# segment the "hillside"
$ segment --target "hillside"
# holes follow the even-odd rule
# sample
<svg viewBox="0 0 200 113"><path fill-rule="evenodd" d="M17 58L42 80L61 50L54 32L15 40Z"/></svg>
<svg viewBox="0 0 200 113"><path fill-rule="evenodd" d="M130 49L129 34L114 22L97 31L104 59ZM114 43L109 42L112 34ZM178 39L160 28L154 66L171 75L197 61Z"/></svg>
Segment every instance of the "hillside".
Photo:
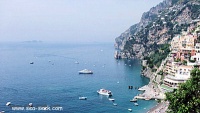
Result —
<svg viewBox="0 0 200 113"><path fill-rule="evenodd" d="M157 60L159 60L164 58L168 53L169 52L168 47L170 42L172 38L178 34L180 34L183 30L186 31L192 29L193 27L200 18L200 0L166 0L152 8L147 12L144 13L141 18L140 22L132 26L115 39L116 43L115 44L116 49L119 50L122 58L138 58L143 59L147 56L149 56L153 53L158 53L158 57L160 54L164 55L163 57Z"/></svg>

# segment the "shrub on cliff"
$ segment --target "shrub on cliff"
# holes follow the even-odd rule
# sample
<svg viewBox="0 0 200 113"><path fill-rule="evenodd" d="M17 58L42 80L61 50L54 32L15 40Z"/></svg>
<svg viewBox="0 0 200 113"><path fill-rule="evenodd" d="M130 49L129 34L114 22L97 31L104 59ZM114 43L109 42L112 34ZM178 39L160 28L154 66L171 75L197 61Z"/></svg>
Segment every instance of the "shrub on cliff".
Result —
<svg viewBox="0 0 200 113"><path fill-rule="evenodd" d="M149 47L154 49L152 50L154 50L150 56L144 57L144 60L147 60L147 63L150 68L153 68L154 66L159 67L163 59L164 60L166 58L170 51L169 46L169 44L163 44L157 45L155 42L154 44Z"/></svg>
<svg viewBox="0 0 200 113"><path fill-rule="evenodd" d="M175 91L170 93L166 93L166 98L170 103L168 109L170 110L167 112L172 113L200 113L200 108L199 110L200 102L200 70L196 68L191 72L191 78L184 83L180 85L179 89L178 89Z"/></svg>

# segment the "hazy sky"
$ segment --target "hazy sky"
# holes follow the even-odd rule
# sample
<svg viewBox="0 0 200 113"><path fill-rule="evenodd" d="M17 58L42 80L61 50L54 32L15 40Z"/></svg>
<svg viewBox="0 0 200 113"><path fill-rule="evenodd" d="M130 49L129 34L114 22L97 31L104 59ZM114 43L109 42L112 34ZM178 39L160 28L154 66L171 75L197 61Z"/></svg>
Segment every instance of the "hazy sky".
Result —
<svg viewBox="0 0 200 113"><path fill-rule="evenodd" d="M85 42L114 42L114 39L127 29L132 25L136 23L140 20L142 13L148 11L151 7L155 6L163 0L0 0L0 41L24 41L37 40L46 41L69 42L78 42L76 41Z"/></svg>

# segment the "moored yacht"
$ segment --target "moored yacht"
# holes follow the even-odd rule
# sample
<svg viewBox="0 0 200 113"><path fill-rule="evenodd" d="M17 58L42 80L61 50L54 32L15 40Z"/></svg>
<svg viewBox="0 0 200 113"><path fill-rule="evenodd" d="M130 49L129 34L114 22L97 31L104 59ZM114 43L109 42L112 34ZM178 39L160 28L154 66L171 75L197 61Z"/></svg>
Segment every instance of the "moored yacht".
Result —
<svg viewBox="0 0 200 113"><path fill-rule="evenodd" d="M137 100L138 99L134 98L129 101L131 102L137 102Z"/></svg>
<svg viewBox="0 0 200 113"><path fill-rule="evenodd" d="M30 62L30 64L34 64L34 62Z"/></svg>
<svg viewBox="0 0 200 113"><path fill-rule="evenodd" d="M79 100L87 100L87 97L79 97Z"/></svg>
<svg viewBox="0 0 200 113"><path fill-rule="evenodd" d="M33 103L29 103L28 105L29 107L33 107Z"/></svg>
<svg viewBox="0 0 200 113"><path fill-rule="evenodd" d="M79 71L79 74L92 74L94 73L90 70L86 69Z"/></svg>
<svg viewBox="0 0 200 113"><path fill-rule="evenodd" d="M113 98L109 98L110 101L115 101L115 99Z"/></svg>
<svg viewBox="0 0 200 113"><path fill-rule="evenodd" d="M11 102L7 102L6 105L6 106L10 106L11 104Z"/></svg>
<svg viewBox="0 0 200 113"><path fill-rule="evenodd" d="M97 91L97 93L103 95L112 96L112 95L111 91L105 89L101 89Z"/></svg>
<svg viewBox="0 0 200 113"><path fill-rule="evenodd" d="M136 106L140 105L138 103L134 103L135 107Z"/></svg>

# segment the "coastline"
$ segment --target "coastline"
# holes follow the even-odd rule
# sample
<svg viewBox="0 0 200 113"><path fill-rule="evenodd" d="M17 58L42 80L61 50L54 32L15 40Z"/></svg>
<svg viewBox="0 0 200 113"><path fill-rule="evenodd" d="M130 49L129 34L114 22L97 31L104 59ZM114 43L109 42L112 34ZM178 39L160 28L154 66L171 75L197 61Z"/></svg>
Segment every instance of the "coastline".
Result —
<svg viewBox="0 0 200 113"><path fill-rule="evenodd" d="M157 82L157 80L155 76L157 72L152 72L150 68L148 66L147 68L141 71L142 76L144 76L150 79L149 83L147 84L149 85L145 85L137 90L144 91L142 94L138 94L140 95L134 97L134 98L147 100L153 99L157 100L161 100L162 101L148 111L147 113L166 113L166 111L168 107L169 103L165 101L164 102L165 96L165 95L161 88L160 87L159 82ZM161 62L164 63L164 62L165 61Z"/></svg>
<svg viewBox="0 0 200 113"><path fill-rule="evenodd" d="M145 92L141 94L138 94L140 95L134 97L134 98L148 100L146 101L154 99L156 100L160 100L162 101L155 106L149 110L148 111L147 113L166 113L166 111L168 107L169 103L165 101L164 102L165 97L164 93L160 91L159 93L159 89L160 90L158 87L160 86L156 87L155 88L155 84L150 81L149 84L142 87L137 90L139 90L143 89L141 90Z"/></svg>
<svg viewBox="0 0 200 113"><path fill-rule="evenodd" d="M162 102L158 104L154 107L150 109L147 113L165 113L167 110L169 103L167 102Z"/></svg>

